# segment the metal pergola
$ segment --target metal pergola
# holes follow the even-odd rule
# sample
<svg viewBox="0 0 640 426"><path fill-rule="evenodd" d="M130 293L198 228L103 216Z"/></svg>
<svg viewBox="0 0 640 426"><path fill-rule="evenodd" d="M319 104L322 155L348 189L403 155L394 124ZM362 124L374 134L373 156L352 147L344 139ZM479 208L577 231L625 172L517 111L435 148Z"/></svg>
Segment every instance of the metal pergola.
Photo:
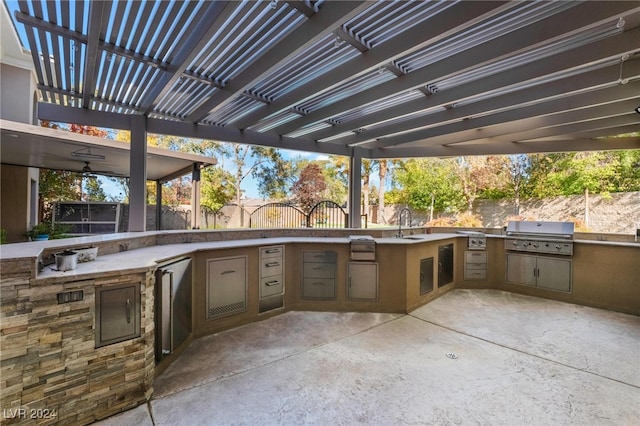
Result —
<svg viewBox="0 0 640 426"><path fill-rule="evenodd" d="M150 132L347 156L351 157L350 226L359 227L360 159L503 154L640 148L640 137L618 137L640 131L640 1L308 1L25 1L18 1L13 17L18 26L24 25L42 100L37 111L41 119L132 130L131 163L144 162L146 133ZM143 191L144 170L132 174L132 184Z"/></svg>

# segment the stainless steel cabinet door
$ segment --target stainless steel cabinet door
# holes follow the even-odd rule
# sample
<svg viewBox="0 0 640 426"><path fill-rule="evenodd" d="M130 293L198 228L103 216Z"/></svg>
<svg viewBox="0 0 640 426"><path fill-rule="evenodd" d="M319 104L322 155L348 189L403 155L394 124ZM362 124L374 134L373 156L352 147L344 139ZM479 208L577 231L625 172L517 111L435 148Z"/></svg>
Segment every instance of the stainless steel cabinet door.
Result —
<svg viewBox="0 0 640 426"><path fill-rule="evenodd" d="M536 275L537 262L535 256L512 254L507 254L506 258L507 266L507 282L511 283L535 286L536 284Z"/></svg>
<svg viewBox="0 0 640 426"><path fill-rule="evenodd" d="M362 262L350 262L348 265L348 274L347 281L348 293L347 295L348 299L357 300L375 301L378 297L378 263Z"/></svg>
<svg viewBox="0 0 640 426"><path fill-rule="evenodd" d="M559 259L543 257L538 257L537 262L537 269L538 273L537 282L538 287L540 287L567 292L571 292L571 260L567 259Z"/></svg>
<svg viewBox="0 0 640 426"><path fill-rule="evenodd" d="M95 343L96 347L102 346L134 338L140 336L140 283L131 283L122 285L101 287L96 288L96 334Z"/></svg>
<svg viewBox="0 0 640 426"><path fill-rule="evenodd" d="M420 294L422 295L430 292L433 290L434 280L434 261L433 257L429 257L431 258L422 259L420 263Z"/></svg>
<svg viewBox="0 0 640 426"><path fill-rule="evenodd" d="M208 259L207 264L207 317L209 319L234 313L241 312L246 310L247 279L246 280L247 256L236 257L215 259Z"/></svg>
<svg viewBox="0 0 640 426"><path fill-rule="evenodd" d="M156 314L157 340L156 344L157 350L156 354L158 361L162 356L172 353L174 349L188 337L192 330L192 286L191 259L187 258L161 267L158 271L156 283L157 289L157 305Z"/></svg>
<svg viewBox="0 0 640 426"><path fill-rule="evenodd" d="M454 248L453 244L447 244L438 247L438 288L451 283L453 282L454 272Z"/></svg>

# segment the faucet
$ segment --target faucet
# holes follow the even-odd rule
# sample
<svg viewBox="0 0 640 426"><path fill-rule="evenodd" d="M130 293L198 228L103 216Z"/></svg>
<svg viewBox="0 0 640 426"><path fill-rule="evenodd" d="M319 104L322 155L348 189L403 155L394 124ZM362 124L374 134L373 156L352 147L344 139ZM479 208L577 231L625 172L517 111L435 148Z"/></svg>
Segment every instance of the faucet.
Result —
<svg viewBox="0 0 640 426"><path fill-rule="evenodd" d="M406 212L406 214L408 218L408 226L410 227L412 222L411 213L410 209L407 207L401 209L398 216L398 234L395 236L398 238L403 238L402 227L402 219Z"/></svg>

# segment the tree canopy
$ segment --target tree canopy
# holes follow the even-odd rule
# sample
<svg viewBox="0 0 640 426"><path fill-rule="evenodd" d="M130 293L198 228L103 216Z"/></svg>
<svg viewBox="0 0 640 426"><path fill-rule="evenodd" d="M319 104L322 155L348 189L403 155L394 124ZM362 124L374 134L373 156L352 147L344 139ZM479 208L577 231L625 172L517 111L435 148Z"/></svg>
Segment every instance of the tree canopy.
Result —
<svg viewBox="0 0 640 426"><path fill-rule="evenodd" d="M293 184L292 189L293 197L296 203L305 213L309 213L312 207L320 201L324 199L324 192L327 187L323 173L318 164L314 163L309 163L301 172L298 180Z"/></svg>
<svg viewBox="0 0 640 426"><path fill-rule="evenodd" d="M469 156L453 158L428 158L384 160L362 160L363 204L403 204L420 211L433 210L436 214L448 216L469 212L476 199L512 199L517 211L521 199L590 193L640 191L640 150L554 153L502 156ZM242 206L243 194L242 186L248 176L252 177L261 196L269 200L294 202L305 211L322 199L342 204L346 202L348 193L349 162L347 157L336 156L322 157L313 161L307 156L295 155L273 148L163 135L148 134L148 145L166 149L193 153L218 159L218 164L204 169L201 174L201 206L215 212L230 201ZM109 200L100 180L77 173L42 169L40 181L40 194L48 201L77 200ZM191 192L191 176L186 176L163 184L163 204L189 204ZM43 122L43 126L63 129L78 133L129 141L129 132L104 130L91 126ZM120 178L110 178L120 186L125 202L128 198L128 180ZM151 182L147 185L148 201L155 204L156 185Z"/></svg>

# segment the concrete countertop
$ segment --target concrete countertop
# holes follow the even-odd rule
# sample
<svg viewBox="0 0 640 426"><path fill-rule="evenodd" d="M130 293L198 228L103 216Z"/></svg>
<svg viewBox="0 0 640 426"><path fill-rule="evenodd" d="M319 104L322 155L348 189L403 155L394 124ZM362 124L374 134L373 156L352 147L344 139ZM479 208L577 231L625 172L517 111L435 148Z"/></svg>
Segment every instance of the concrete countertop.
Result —
<svg viewBox="0 0 640 426"><path fill-rule="evenodd" d="M87 246L96 245L109 242L124 241L130 239L157 235L158 231L148 231L146 232L132 232L112 234L106 234L41 241L25 242L0 245L0 260L11 260L37 258L44 250L55 249L63 249L70 246Z"/></svg>
<svg viewBox="0 0 640 426"><path fill-rule="evenodd" d="M256 238L184 243L164 244L138 248L122 252L103 255L99 253L95 261L78 264L75 270L62 272L55 270L55 265L47 265L37 276L37 280L54 279L85 279L98 276L107 272L138 272L146 270L164 262L200 251L283 244L302 243L327 244L349 244L349 237L307 237L287 236L279 237ZM148 231L146 232L124 233L89 236L39 242L27 242L0 246L0 260L10 260L31 259L35 261L45 250L49 251L83 245L97 245L147 237L164 236L173 234L184 235L194 231ZM467 238L465 234L448 232L450 233L420 233L406 236L402 238L392 237L373 238L377 244L394 245L410 245L443 240L453 238ZM640 242L619 242L593 239L595 240L574 240L574 243L582 244L640 248ZM488 238L505 238L505 235L487 234Z"/></svg>
<svg viewBox="0 0 640 426"><path fill-rule="evenodd" d="M193 243L166 244L120 252L97 257L95 261L79 263L76 269L68 271L57 271L54 265L47 265L37 276L36 281L63 278L70 280L78 280L91 278L108 272L140 272L171 260L203 251L285 244L349 244L349 237L325 237L321 238L309 237L281 237L279 238L265 238ZM465 237L459 234L443 233L441 234L418 234L401 238L380 238L374 239L377 244L407 245L438 241L452 238Z"/></svg>

